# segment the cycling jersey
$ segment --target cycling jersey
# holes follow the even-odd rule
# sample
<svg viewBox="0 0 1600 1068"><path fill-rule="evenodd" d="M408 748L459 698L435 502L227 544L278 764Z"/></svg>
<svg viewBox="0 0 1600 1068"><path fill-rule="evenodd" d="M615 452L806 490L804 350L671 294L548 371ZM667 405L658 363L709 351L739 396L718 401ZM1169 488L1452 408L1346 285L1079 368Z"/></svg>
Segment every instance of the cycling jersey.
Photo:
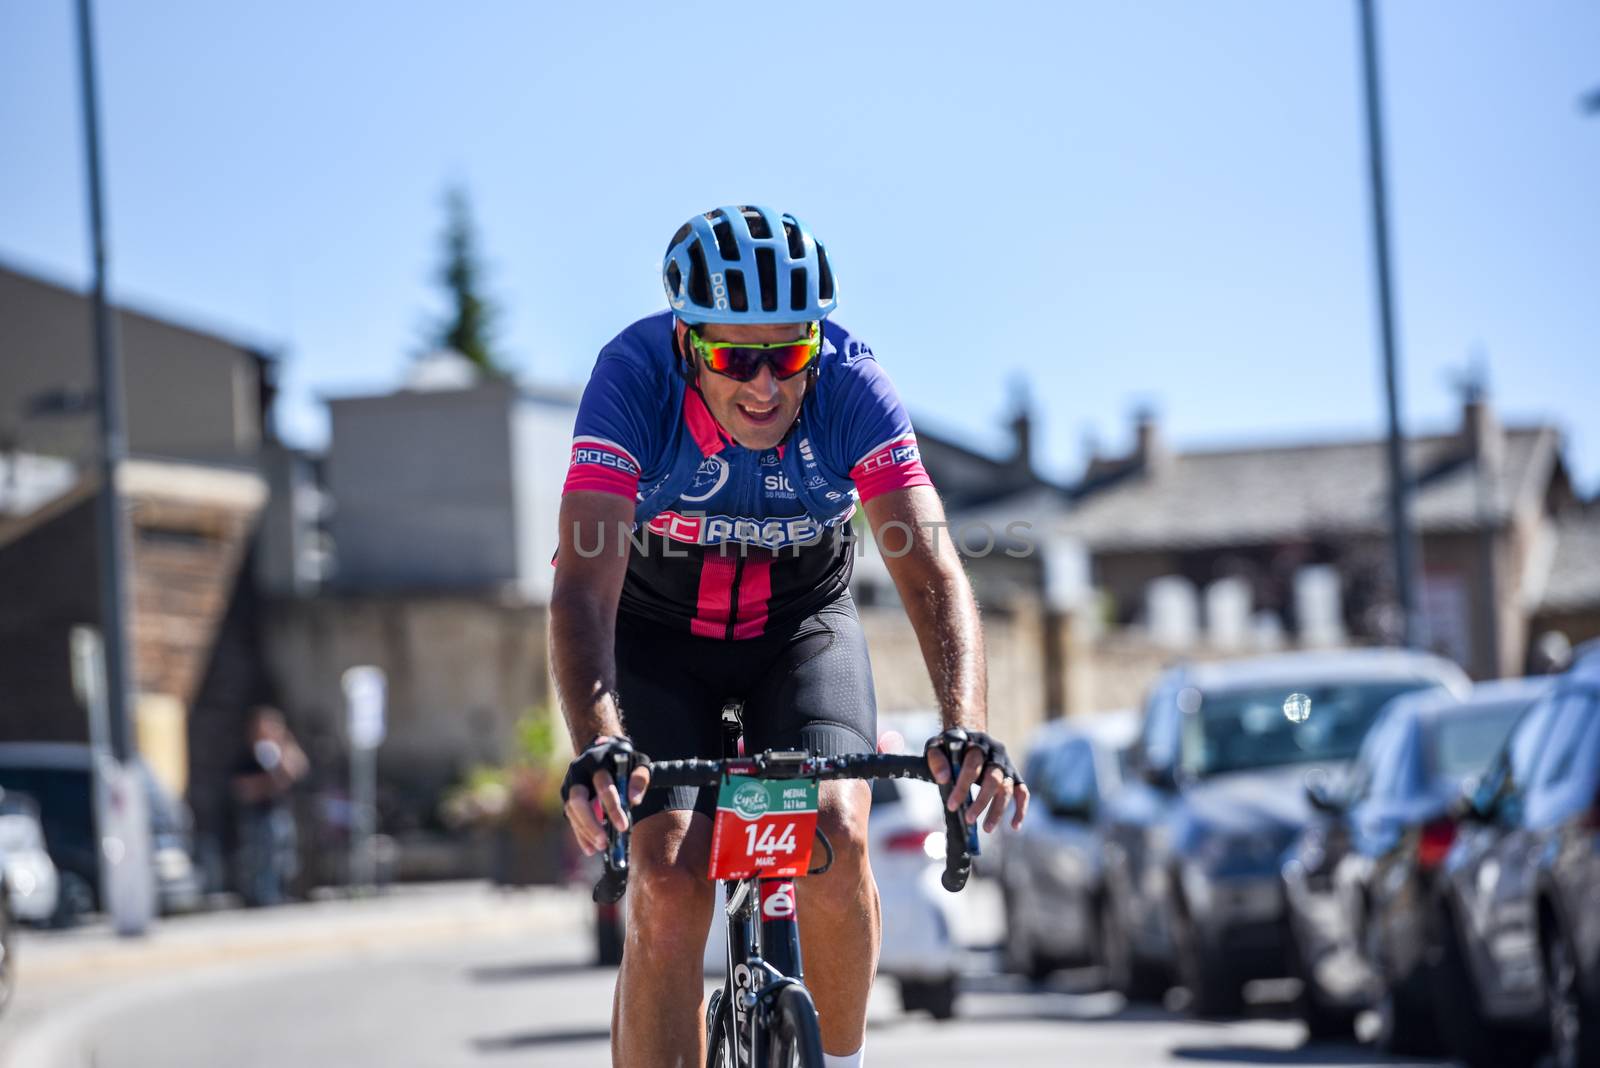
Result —
<svg viewBox="0 0 1600 1068"><path fill-rule="evenodd" d="M634 502L634 533L620 609L701 637L753 639L775 625L807 614L847 590L853 551L849 530L856 503L895 489L931 484L922 464L909 419L889 380L866 345L835 324L825 321L815 380L787 437L774 449L750 450L739 445L718 425L699 393L681 371L672 343L673 316L664 312L636 322L603 347L580 404L564 492L597 491L618 494ZM578 552L618 551L615 531L591 546L577 535Z"/></svg>

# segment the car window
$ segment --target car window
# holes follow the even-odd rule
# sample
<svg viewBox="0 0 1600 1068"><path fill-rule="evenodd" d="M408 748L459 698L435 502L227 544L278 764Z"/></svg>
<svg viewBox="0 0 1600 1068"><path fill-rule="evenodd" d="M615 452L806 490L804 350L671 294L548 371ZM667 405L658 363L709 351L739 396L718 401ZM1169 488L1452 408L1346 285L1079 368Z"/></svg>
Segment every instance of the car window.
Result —
<svg viewBox="0 0 1600 1068"><path fill-rule="evenodd" d="M1581 744L1594 716L1593 700L1587 693L1572 693L1557 700L1554 718L1549 729L1549 740L1543 747L1540 760L1530 780L1533 789L1541 791L1559 788L1569 780L1578 755L1585 747Z"/></svg>
<svg viewBox="0 0 1600 1068"><path fill-rule="evenodd" d="M1433 684L1420 681L1395 682L1387 680L1213 691L1203 695L1191 720L1183 755L1185 769L1198 776L1316 761L1341 761L1353 758L1381 709L1396 696Z"/></svg>
<svg viewBox="0 0 1600 1068"><path fill-rule="evenodd" d="M1181 727L1181 716L1173 700L1174 691L1169 685L1157 689L1147 704L1145 729L1143 739L1144 759L1147 765L1159 768L1172 766L1177 758Z"/></svg>
<svg viewBox="0 0 1600 1068"><path fill-rule="evenodd" d="M1526 706L1526 702L1507 702L1473 707L1437 717L1430 732L1428 766L1430 780L1441 783L1458 783L1482 771L1505 740L1518 715Z"/></svg>
<svg viewBox="0 0 1600 1068"><path fill-rule="evenodd" d="M1364 740L1344 781L1343 795L1352 801L1359 801L1370 797L1377 770L1382 758L1392 747L1390 741L1396 716L1386 713L1381 715Z"/></svg>
<svg viewBox="0 0 1600 1068"><path fill-rule="evenodd" d="M1415 733L1416 719L1408 717L1391 717L1382 738L1374 767L1370 793L1373 798L1392 799L1404 796L1412 789L1414 777L1410 772L1416 755L1412 740Z"/></svg>
<svg viewBox="0 0 1600 1068"><path fill-rule="evenodd" d="M1502 788L1509 792L1520 791L1526 787L1556 711L1557 701L1553 695L1542 700L1527 712L1514 728L1508 743L1508 769L1510 780Z"/></svg>
<svg viewBox="0 0 1600 1068"><path fill-rule="evenodd" d="M1080 742L1060 748L1047 763L1045 773L1048 790L1056 803L1076 807L1086 807L1092 804L1095 796L1095 779L1092 755L1087 745Z"/></svg>

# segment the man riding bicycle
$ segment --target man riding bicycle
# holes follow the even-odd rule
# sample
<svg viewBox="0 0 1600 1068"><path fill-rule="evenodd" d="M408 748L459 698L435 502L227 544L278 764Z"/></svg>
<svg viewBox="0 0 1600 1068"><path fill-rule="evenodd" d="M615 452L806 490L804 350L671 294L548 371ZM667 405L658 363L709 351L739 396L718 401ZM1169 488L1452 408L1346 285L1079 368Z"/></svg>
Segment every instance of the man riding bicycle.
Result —
<svg viewBox="0 0 1600 1068"><path fill-rule="evenodd" d="M566 778L566 814L586 855L607 848L595 802L616 830L630 829L616 783L602 766L627 745L655 760L721 756L721 707L729 699L743 702L746 750L804 749L825 757L875 750L876 712L867 648L848 588L854 551L851 521L858 499L876 535L924 655L946 728L965 731L929 741L927 764L939 783L954 782L951 807L980 787L967 816L992 831L1014 802L1013 827L1024 818L1029 794L986 726L986 665L978 612L934 489L921 463L910 422L886 374L864 343L826 318L836 307L834 280L824 248L795 217L756 207L726 207L692 218L672 237L662 270L671 309L632 324L602 349L580 405L562 504L552 606L551 650L554 678L578 756ZM647 792L648 767L638 767L627 782L632 829L628 937L613 1008L613 1061L629 1067L704 1063L701 960L715 901L708 871L716 791L690 788ZM836 853L830 871L798 882L804 954L829 1065L859 1065L880 933L879 902L867 855L868 785L860 781L822 782L818 825ZM954 770L943 752L952 741L961 750Z"/></svg>

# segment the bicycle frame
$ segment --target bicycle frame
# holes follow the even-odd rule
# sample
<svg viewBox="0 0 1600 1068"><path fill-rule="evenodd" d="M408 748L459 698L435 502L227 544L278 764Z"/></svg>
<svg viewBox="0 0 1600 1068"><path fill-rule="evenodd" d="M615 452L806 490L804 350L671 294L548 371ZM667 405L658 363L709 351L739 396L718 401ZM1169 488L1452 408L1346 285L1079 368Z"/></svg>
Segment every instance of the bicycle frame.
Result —
<svg viewBox="0 0 1600 1068"><path fill-rule="evenodd" d="M726 978L722 990L717 991L708 1010L708 1067L719 1068L717 1055L719 1048L729 1051L729 1063L740 1068L764 1065L767 1053L767 1016L781 988L791 985L804 987L795 881L789 878L749 878L721 883L727 898L724 908L727 929Z"/></svg>

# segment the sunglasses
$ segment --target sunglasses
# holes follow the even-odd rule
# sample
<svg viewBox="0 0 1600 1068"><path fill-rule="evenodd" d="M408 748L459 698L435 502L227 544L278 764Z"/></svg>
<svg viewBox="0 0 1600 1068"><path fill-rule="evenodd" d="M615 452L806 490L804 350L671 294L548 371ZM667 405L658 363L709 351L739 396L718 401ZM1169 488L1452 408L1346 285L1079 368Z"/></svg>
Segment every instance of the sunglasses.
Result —
<svg viewBox="0 0 1600 1068"><path fill-rule="evenodd" d="M692 349L707 368L716 373L745 383L755 378L763 364L768 365L777 379L786 380L808 370L815 362L820 351L821 338L819 324L812 323L805 339L768 343L733 343L706 340L693 330L688 333Z"/></svg>

